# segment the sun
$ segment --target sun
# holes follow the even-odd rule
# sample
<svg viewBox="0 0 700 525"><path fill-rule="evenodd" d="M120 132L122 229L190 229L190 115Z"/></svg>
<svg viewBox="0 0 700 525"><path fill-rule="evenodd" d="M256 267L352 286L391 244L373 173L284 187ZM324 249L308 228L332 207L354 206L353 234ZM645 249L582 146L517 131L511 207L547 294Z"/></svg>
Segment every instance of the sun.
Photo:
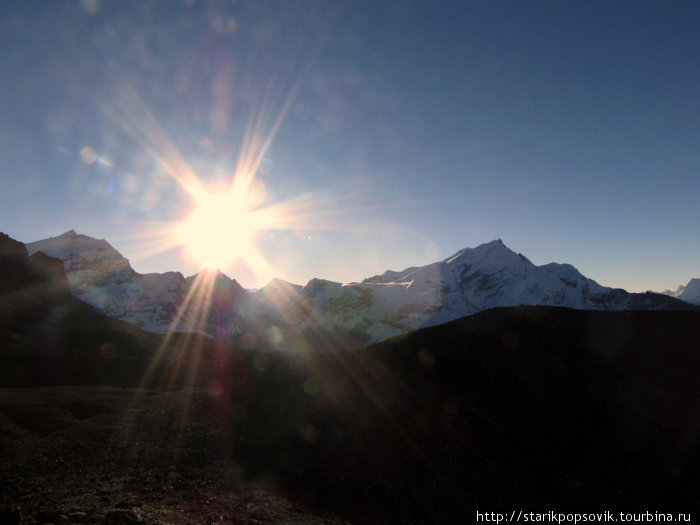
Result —
<svg viewBox="0 0 700 525"><path fill-rule="evenodd" d="M188 257L207 268L224 270L240 259L249 260L255 251L252 242L254 233L262 227L258 214L250 209L244 194L240 192L226 192L219 194L207 193L198 197L197 205L186 218L177 225L176 230L178 241L184 247Z"/></svg>

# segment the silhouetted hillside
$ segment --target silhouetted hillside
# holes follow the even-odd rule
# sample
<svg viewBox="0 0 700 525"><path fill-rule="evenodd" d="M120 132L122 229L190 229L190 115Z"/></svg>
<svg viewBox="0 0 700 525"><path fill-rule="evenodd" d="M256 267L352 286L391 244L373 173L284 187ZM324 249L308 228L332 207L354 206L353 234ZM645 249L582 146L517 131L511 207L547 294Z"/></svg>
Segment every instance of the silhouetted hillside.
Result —
<svg viewBox="0 0 700 525"><path fill-rule="evenodd" d="M525 508L632 509L676 508L690 510L700 492L700 392L696 387L700 366L700 314L693 312L594 312L545 307L498 308L358 351L302 356L286 355L254 356L264 363L252 369L252 396L246 417L238 421L234 434L241 461L265 479L273 479L296 494L344 512L359 522L462 522L476 510Z"/></svg>
<svg viewBox="0 0 700 525"><path fill-rule="evenodd" d="M62 262L39 252L29 257L23 244L13 240L4 234L0 234L0 386L39 386L69 384L137 384L140 372L147 366L147 359L157 348L162 338L142 331L129 324L106 317L99 311L76 298L70 293Z"/></svg>

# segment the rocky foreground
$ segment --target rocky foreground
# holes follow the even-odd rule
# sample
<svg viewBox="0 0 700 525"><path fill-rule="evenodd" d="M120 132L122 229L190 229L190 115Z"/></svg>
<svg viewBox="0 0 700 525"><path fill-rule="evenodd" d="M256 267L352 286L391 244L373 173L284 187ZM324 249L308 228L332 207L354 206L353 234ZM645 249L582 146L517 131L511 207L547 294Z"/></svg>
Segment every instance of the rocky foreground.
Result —
<svg viewBox="0 0 700 525"><path fill-rule="evenodd" d="M216 394L208 390L143 390L98 386L0 389L0 523L33 524L56 523L167 524L237 524L272 523L337 524L348 523L335 515L311 509L277 494L273 477L249 480L234 461L221 425L210 424L215 416Z"/></svg>

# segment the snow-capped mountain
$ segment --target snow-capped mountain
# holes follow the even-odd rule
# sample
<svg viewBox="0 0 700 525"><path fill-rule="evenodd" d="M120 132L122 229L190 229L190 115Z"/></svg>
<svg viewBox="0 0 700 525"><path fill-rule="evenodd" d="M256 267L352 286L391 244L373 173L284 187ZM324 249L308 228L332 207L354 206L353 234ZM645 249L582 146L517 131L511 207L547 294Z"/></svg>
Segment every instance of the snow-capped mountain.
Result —
<svg viewBox="0 0 700 525"><path fill-rule="evenodd" d="M682 285L678 287L676 291L667 290L662 293L664 294L676 298L695 305L700 305L700 278L693 278L684 286Z"/></svg>
<svg viewBox="0 0 700 525"><path fill-rule="evenodd" d="M527 304L562 306L579 309L596 309L607 310L683 308L682 304L657 294L631 294L623 290L604 287L584 276L571 265L552 263L538 267L522 255L512 251L499 239L480 246L461 250L445 260L421 267L412 267L399 272L391 271L366 279L360 283L341 284L317 279L310 281L302 291L302 295L314 306L313 315L348 330L365 334L371 341L378 341L422 327L432 326L494 307Z"/></svg>
<svg viewBox="0 0 700 525"><path fill-rule="evenodd" d="M40 252L62 260L73 294L82 300L104 311L106 315L135 324L146 330L154 332L165 332L169 330L186 331L198 326L197 320L201 310L195 308L194 301L186 301L194 276L188 280L179 272L140 274L134 271L126 259L104 239L94 239L71 230L59 236L27 244L29 254ZM227 286L229 279L222 274L216 278L215 296L218 300L218 290ZM239 286L234 280L232 285L225 290L231 299L237 295ZM214 301L214 310L217 314L220 301Z"/></svg>
<svg viewBox="0 0 700 525"><path fill-rule="evenodd" d="M382 340L420 328L439 324L494 307L533 304L603 310L693 308L675 299L654 293L634 294L602 286L581 274L572 265L555 263L539 266L506 247L500 239L474 248L467 248L442 261L401 271L388 271L360 282L342 283L316 278L301 286L277 278L256 292L249 292L219 271L214 275L202 273L185 279L179 272L139 275L124 257L106 241L91 238L71 230L57 237L27 244L29 253L40 251L62 260L74 294L113 317L137 324L149 331L196 330L213 335L252 336L258 341L266 341L272 348L301 348L297 343L308 334L347 334L359 343Z"/></svg>

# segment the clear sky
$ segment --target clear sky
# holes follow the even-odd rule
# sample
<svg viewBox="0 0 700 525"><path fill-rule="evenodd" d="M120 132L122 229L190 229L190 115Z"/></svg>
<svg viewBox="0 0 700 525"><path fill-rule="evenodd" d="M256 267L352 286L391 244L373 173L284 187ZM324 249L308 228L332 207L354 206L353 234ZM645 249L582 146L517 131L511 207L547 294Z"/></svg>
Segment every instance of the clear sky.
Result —
<svg viewBox="0 0 700 525"><path fill-rule="evenodd" d="M169 235L197 206L196 185L215 195L236 180L245 180L247 210L274 210L276 219L248 235L259 258L241 256L223 271L248 287L262 286L273 275L301 284L316 276L344 282L442 259L461 249L499 238L535 263L568 262L599 283L635 291L673 289L700 273L700 3L693 1L436 1L268 2L92 0L0 2L0 230L26 243L73 230L110 241L141 272L177 270L190 276L201 264ZM236 238L236 226L220 221L214 234L223 243Z"/></svg>

